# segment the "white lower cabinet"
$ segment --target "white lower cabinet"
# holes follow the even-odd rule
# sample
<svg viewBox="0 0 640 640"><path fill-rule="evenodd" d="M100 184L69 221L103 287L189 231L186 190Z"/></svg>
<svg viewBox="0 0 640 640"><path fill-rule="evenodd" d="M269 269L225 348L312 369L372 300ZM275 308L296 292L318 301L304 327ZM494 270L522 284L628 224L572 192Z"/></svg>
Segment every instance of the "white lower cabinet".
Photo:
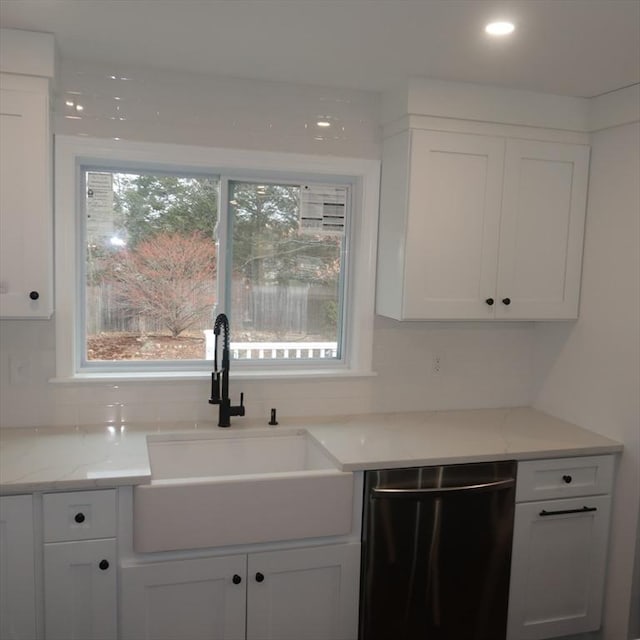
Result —
<svg viewBox="0 0 640 640"><path fill-rule="evenodd" d="M117 636L117 598L116 583L117 563L115 539L105 539L44 544L45 598L45 640L115 640Z"/></svg>
<svg viewBox="0 0 640 640"><path fill-rule="evenodd" d="M613 460L611 456L520 463L518 496L526 498L539 492L557 494L564 489L568 495L585 494L566 498L516 503L509 607L508 640L537 640L594 631L600 627L609 529ZM598 479L599 483L589 482L590 478ZM602 495L589 495L598 492Z"/></svg>
<svg viewBox="0 0 640 640"><path fill-rule="evenodd" d="M252 554L248 556L247 640L354 640L357 636L360 559L360 543Z"/></svg>
<svg viewBox="0 0 640 640"><path fill-rule="evenodd" d="M0 497L0 640L33 640L37 637L36 626L36 595L34 561L34 537L32 495L27 495Z"/></svg>
<svg viewBox="0 0 640 640"><path fill-rule="evenodd" d="M261 552L251 554L168 561L121 567L121 620L122 640L306 640L356 640L357 629L360 544L355 543Z"/></svg>
<svg viewBox="0 0 640 640"><path fill-rule="evenodd" d="M117 591L116 490L98 490L43 494L44 590L45 640L116 640L118 635Z"/></svg>
<svg viewBox="0 0 640 640"><path fill-rule="evenodd" d="M228 556L169 561L133 566L121 567L121 624L123 640L173 640L177 638L185 640L237 640L244 638L246 597L246 555Z"/></svg>

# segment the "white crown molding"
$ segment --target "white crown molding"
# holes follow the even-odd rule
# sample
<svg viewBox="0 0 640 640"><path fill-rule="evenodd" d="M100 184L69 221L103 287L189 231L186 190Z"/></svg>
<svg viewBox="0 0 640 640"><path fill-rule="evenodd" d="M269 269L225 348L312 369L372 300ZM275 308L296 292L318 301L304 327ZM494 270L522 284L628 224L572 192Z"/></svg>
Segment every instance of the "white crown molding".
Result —
<svg viewBox="0 0 640 640"><path fill-rule="evenodd" d="M383 125L408 114L478 122L584 132L588 131L589 99L554 95L479 84L454 82L421 78L411 78L401 95L388 95L383 97Z"/></svg>
<svg viewBox="0 0 640 640"><path fill-rule="evenodd" d="M55 43L53 34L29 31L1 28L0 33L0 72L44 77L52 79L55 77Z"/></svg>
<svg viewBox="0 0 640 640"><path fill-rule="evenodd" d="M452 82L422 78L411 78L402 90L383 95L382 108L382 120L386 136L408 117L413 120L435 123L439 129L447 122L457 130L470 123L487 127L500 126L523 127L586 134L600 130L640 120L640 83L591 98L579 98L538 93L479 84Z"/></svg>
<svg viewBox="0 0 640 640"><path fill-rule="evenodd" d="M617 126L640 121L640 83L595 97L590 100L589 123L589 130L593 132Z"/></svg>

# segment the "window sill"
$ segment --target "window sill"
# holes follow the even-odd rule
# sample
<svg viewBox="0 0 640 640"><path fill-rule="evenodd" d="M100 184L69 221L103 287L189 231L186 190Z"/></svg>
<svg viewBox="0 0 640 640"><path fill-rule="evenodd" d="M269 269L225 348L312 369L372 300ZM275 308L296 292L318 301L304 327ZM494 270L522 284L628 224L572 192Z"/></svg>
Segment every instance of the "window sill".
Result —
<svg viewBox="0 0 640 640"><path fill-rule="evenodd" d="M62 384L137 382L182 382L205 381L210 380L211 372L195 371L142 371L140 372L85 372L67 377L56 377L49 379L49 383ZM239 381L296 380L307 380L345 378L361 378L377 376L377 372L361 370L337 369L293 369L284 371L280 370L264 369L247 371L237 370L232 372L230 376L232 380Z"/></svg>

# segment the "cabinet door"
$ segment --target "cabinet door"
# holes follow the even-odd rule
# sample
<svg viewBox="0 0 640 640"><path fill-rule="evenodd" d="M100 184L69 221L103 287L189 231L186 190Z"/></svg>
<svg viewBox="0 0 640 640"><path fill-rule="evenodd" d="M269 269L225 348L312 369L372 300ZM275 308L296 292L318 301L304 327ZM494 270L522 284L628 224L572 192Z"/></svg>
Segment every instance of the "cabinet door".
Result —
<svg viewBox="0 0 640 640"><path fill-rule="evenodd" d="M2 186L0 190L0 318L49 318L53 310L53 255L51 171L48 94L45 85L41 92L0 88L0 182Z"/></svg>
<svg viewBox="0 0 640 640"><path fill-rule="evenodd" d="M424 131L413 131L411 139L411 162L409 186L409 210L406 234L404 319L484 319L493 317L495 305L487 304L486 300L495 298L504 146L503 139L484 136Z"/></svg>
<svg viewBox="0 0 640 640"><path fill-rule="evenodd" d="M246 555L163 562L121 568L121 622L122 640L244 640L245 634L246 580Z"/></svg>
<svg viewBox="0 0 640 640"><path fill-rule="evenodd" d="M351 544L250 554L248 564L247 640L354 640L357 636L360 544Z"/></svg>
<svg viewBox="0 0 640 640"><path fill-rule="evenodd" d="M44 544L45 594L45 640L113 640L117 639L116 546L115 538L83 541Z"/></svg>
<svg viewBox="0 0 640 640"><path fill-rule="evenodd" d="M532 640L574 634L596 630L600 627L609 520L610 496L587 496L587 497L516 504L509 609L508 640Z"/></svg>
<svg viewBox="0 0 640 640"><path fill-rule="evenodd" d="M589 148L584 146L521 140L508 140L506 153L496 311L496 318L515 319L568 319L577 317L580 285L584 227L585 222Z"/></svg>
<svg viewBox="0 0 640 640"><path fill-rule="evenodd" d="M36 631L33 516L32 496L9 496L0 498L0 638L10 640L32 640L37 637Z"/></svg>

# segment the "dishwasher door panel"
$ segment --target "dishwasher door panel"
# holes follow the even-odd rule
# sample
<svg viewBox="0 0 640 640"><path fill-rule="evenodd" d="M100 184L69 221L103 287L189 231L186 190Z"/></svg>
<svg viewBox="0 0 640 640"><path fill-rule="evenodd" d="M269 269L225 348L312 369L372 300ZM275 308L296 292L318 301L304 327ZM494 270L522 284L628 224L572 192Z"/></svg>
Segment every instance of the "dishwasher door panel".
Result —
<svg viewBox="0 0 640 640"><path fill-rule="evenodd" d="M415 487L433 486L433 479L411 483L402 474L399 484L392 477L367 483L364 529L360 640L505 640L515 493L513 478L507 480L493 469L488 475L473 477L473 490L460 490L455 487L455 480L447 482L441 472L436 485L440 488L415 491ZM375 484L402 488L376 494Z"/></svg>

